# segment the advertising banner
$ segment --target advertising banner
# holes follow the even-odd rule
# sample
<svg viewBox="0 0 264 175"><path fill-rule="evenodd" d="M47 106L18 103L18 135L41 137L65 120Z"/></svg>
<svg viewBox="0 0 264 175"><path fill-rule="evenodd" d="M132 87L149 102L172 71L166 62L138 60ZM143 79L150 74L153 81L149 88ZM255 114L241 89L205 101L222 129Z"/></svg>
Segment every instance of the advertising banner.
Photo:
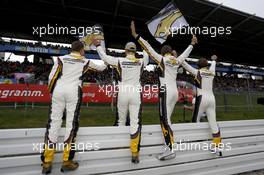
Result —
<svg viewBox="0 0 264 175"><path fill-rule="evenodd" d="M21 84L0 84L0 102L35 102L46 103L50 102L51 96L48 91L46 85L41 85ZM86 102L101 103L111 103L116 96L118 92L113 89L115 88L108 87L108 90L105 89L96 84L88 84L83 87L83 102L88 103ZM143 88L143 102L150 103L158 103L158 90L155 90L155 88L151 88ZM192 89L183 89L179 88L179 102L187 102L185 101L191 102L192 98Z"/></svg>

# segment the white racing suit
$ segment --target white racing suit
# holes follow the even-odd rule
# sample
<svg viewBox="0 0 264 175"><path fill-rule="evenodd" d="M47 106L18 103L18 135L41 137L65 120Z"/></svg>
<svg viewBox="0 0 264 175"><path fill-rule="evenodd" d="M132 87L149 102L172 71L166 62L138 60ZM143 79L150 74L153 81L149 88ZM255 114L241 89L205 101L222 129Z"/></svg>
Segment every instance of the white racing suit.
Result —
<svg viewBox="0 0 264 175"><path fill-rule="evenodd" d="M200 122L202 118L206 118L206 114L204 113L198 118L197 119L197 115L193 115L192 122L196 122L199 123ZM196 102L196 97L193 97L192 101L192 105L195 106ZM193 112L193 114L194 114L194 113Z"/></svg>
<svg viewBox="0 0 264 175"><path fill-rule="evenodd" d="M41 156L41 160L46 163L53 161L57 140L59 133L61 127L63 114L64 110L66 110L66 128L64 142L64 148L63 161L73 160L75 151L70 148L75 142L77 133L79 126L79 115L82 98L82 80L85 73L89 70L97 70L102 71L107 67L104 65L98 65L89 60L77 53L71 53L71 54L59 57L55 61L49 76L49 83L48 87L50 92L52 96L49 114L49 118L46 130L44 145L44 150Z"/></svg>
<svg viewBox="0 0 264 175"><path fill-rule="evenodd" d="M171 116L175 105L178 100L178 93L176 81L177 77L178 69L179 67L182 63L189 55L193 48L192 44L178 57L176 58L170 54L168 55L163 56L157 53L156 52L150 45L150 44L141 37L137 37L137 39L139 43L142 47L149 55L158 65L160 71L159 72L159 84L160 82L159 89L159 106L160 122L165 142L165 143L172 151L172 147L174 143L173 132L171 128Z"/></svg>
<svg viewBox="0 0 264 175"><path fill-rule="evenodd" d="M118 73L118 84L117 105L117 109L118 115L117 126L125 126L126 123L127 113L129 110L130 126L130 132L131 142L130 147L132 154L136 154L140 151L141 131L141 126L142 128L141 119L142 93L140 79L143 69L148 63L148 55L144 52L144 59L138 59L131 55L127 55L126 57L114 57L107 55L101 46L97 46L97 51L101 59L107 63L115 68Z"/></svg>
<svg viewBox="0 0 264 175"><path fill-rule="evenodd" d="M204 113L206 114L210 127L213 134L213 142L218 146L221 141L220 130L217 124L216 119L216 108L215 97L213 91L213 81L215 74L215 70L216 62L212 61L210 68L203 68L198 70L189 65L187 62L183 62L182 66L195 77L196 84L197 88L195 107L193 114L193 118L194 122L199 122Z"/></svg>

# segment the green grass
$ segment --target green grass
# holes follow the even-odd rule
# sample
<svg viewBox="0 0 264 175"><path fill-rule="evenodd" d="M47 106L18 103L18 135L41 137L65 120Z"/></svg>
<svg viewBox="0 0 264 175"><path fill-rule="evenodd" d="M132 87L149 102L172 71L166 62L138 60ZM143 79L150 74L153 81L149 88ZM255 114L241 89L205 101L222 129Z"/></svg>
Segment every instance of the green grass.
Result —
<svg viewBox="0 0 264 175"><path fill-rule="evenodd" d="M47 122L48 116L48 108L36 108L34 109L21 107L17 109L9 108L0 108L0 129L13 128L32 128L45 127ZM115 111L112 111L110 105L105 105L91 104L88 108L84 106L81 110L80 127L88 126L112 126L115 120ZM264 119L264 106L259 106L258 108L254 108L252 111L248 111L248 109L240 109L235 111L231 111L228 107L228 111L224 112L223 109L217 111L217 120L220 121L228 120L259 119ZM146 125L147 124L159 124L158 105L144 105L142 115L142 123ZM172 116L172 123L178 123L183 122L183 109L179 107L182 105L177 105ZM191 121L192 113L191 111L186 111L186 121L189 122Z"/></svg>

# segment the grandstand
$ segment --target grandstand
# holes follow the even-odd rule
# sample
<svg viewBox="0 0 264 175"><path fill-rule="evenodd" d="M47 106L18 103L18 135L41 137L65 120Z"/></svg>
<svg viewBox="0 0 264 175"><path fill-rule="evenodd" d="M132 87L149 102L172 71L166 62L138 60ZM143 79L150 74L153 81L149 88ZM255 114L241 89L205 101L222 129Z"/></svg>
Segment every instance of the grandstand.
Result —
<svg viewBox="0 0 264 175"><path fill-rule="evenodd" d="M128 128L122 128L122 133L118 134L117 128L111 128L116 118L116 93L111 93L104 95L97 92L99 86L116 84L116 73L114 68L110 66L102 72L88 72L84 78L84 91L81 123L82 131L81 140L87 139L86 132L94 130L100 137L95 139L96 135L88 134L96 141L101 141L106 144L114 138L119 144L105 145L98 158L94 152L86 151L83 155L79 152L80 158L84 163L79 173L84 175L87 169L95 174L108 173L125 174L134 173L139 174L144 173L159 174L174 174L173 168L178 167L178 174L196 174L195 169L186 170L185 163L195 168L201 164L206 165L203 170L197 167L197 173L204 174L210 174L215 172L219 174L234 174L263 169L263 132L261 128L264 118L264 106L262 101L264 97L264 63L262 59L264 55L264 19L253 14L248 14L232 8L206 0L173 0L191 26L224 27L232 26L232 34L213 37L206 35L198 35L199 44L187 59L190 64L195 67L198 59L202 57L209 59L212 54L217 54L220 59L217 65L213 89L216 97L217 117L224 129L224 140L228 141L235 137L235 150L231 153L226 153L224 157L231 165L223 164L216 169L218 159L204 153L180 152L181 162L158 163L152 160L162 143L157 126L152 126L159 124L158 111L158 95L154 93L144 96L143 115L143 124L148 125L142 138L148 141L143 142L144 152L143 165L137 168L124 163L128 140L124 135ZM43 134L47 119L50 97L47 91L48 77L53 64L53 58L70 53L69 43L78 39L78 34L46 34L40 36L33 33L35 27L59 26L70 27L92 26L100 23L103 27L107 54L120 57L125 56L124 46L126 42L135 40L130 33L129 25L131 20L135 20L138 32L153 45L158 52L162 45L157 42L147 29L146 23L172 0L101 0L95 1L73 0L38 0L28 1L8 0L1 2L0 15L5 17L1 20L0 37L0 132L11 137L0 136L0 143L5 143L0 148L7 149L9 143L18 150L16 154L0 151L0 174L10 174L20 172L26 174L34 174L38 171L36 153L31 151L25 152L27 139L31 141ZM204 133L208 126L204 123L196 125L191 123L192 111L186 111L182 106L191 104L195 89L193 77L181 67L178 76L179 100L173 113L172 122L176 124L173 130L183 138L185 130L191 133L196 131L197 138L188 135L191 142L207 142L210 137ZM141 81L144 86L159 84L159 78L156 70L157 64L151 60L148 67L143 70ZM164 44L169 44L181 54L187 45L192 35L178 35L174 37L169 37ZM101 63L100 58L95 50L90 50L85 52L85 57ZM16 161L19 157L26 162L13 167L8 164ZM137 44L138 50L137 57L142 58L142 48ZM12 61L12 57L22 56L21 61ZM247 162L239 164L239 160L249 156ZM113 156L111 152L119 152L121 157ZM22 141L21 145L15 143L17 138ZM184 160L185 155L190 159L194 156L192 161ZM21 131L21 135L15 136L17 131ZM121 139L117 139L114 134L119 135ZM28 57L33 57L32 61L28 61ZM91 167L85 165L92 162ZM100 162L105 162L105 168ZM233 127L237 131L232 133ZM91 155L91 160L87 158ZM104 132L100 133L106 127ZM245 139L249 139L252 143Z"/></svg>

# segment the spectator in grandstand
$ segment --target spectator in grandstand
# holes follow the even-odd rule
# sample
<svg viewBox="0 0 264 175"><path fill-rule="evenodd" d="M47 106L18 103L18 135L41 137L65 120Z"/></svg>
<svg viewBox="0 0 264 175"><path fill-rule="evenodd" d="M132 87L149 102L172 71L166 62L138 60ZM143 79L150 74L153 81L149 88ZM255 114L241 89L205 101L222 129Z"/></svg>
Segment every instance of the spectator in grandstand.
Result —
<svg viewBox="0 0 264 175"><path fill-rule="evenodd" d="M54 157L58 135L61 128L63 113L66 108L66 129L64 142L63 159L63 163L61 169L62 172L75 170L79 166L78 162L73 161L76 146L75 143L77 133L79 125L79 119L80 109L82 97L82 82L84 74L89 70L102 71L107 67L104 65L98 65L94 63L90 60L84 57L84 45L80 41L76 41L72 43L72 52L68 55L63 56L59 57L55 61L49 76L49 84L48 89L52 95L50 112L45 137L44 146L44 150L41 156L42 163L43 168L42 173L47 174L51 173L52 164Z"/></svg>
<svg viewBox="0 0 264 175"><path fill-rule="evenodd" d="M179 57L174 57L178 54L173 51L170 45L164 45L161 49L161 54L159 54L151 47L149 43L136 33L135 25L133 20L131 23L131 31L132 35L139 43L142 47L149 55L159 66L159 70L160 74L159 79L160 83L159 98L159 102L160 122L162 130L164 137L165 143L167 147L163 153L159 155L159 159L162 160L173 159L176 155L173 150L174 139L173 136L173 132L171 128L171 115L175 106L175 105L178 100L178 94L176 82L177 75L178 69L181 64L189 55L192 50L193 46L197 43L197 37L193 36L191 43L188 47Z"/></svg>
<svg viewBox="0 0 264 175"><path fill-rule="evenodd" d="M197 64L199 69L198 70L189 65L185 60L182 65L182 66L194 76L196 81L197 87L197 92L194 112L193 115L194 121L196 122L200 121L200 119L205 112L212 132L213 138L213 142L215 146L211 151L220 155L222 154L220 149L219 146L221 142L220 129L217 124L216 119L216 108L215 99L213 91L213 81L215 74L215 69L217 57L218 56L214 55L211 57L212 61L210 68L208 70L208 63L206 59L204 58L200 58Z"/></svg>
<svg viewBox="0 0 264 175"><path fill-rule="evenodd" d="M17 81L19 81L19 84L25 84L25 79L23 78L21 78Z"/></svg>
<svg viewBox="0 0 264 175"><path fill-rule="evenodd" d="M94 40L93 43L97 47L97 51L101 59L107 63L115 68L118 73L118 87L119 89L117 99L118 123L117 121L118 126L125 126L126 123L127 113L129 110L130 122L130 133L131 141L130 148L132 155L131 162L137 164L135 163L139 163L139 156L141 136L141 104L142 106L140 87L141 89L140 78L142 75L142 71L144 67L148 64L148 56L145 52L143 59L136 58L136 47L135 43L131 42L126 44L125 49L126 57L114 57L107 55L103 49L100 45L100 40Z"/></svg>

